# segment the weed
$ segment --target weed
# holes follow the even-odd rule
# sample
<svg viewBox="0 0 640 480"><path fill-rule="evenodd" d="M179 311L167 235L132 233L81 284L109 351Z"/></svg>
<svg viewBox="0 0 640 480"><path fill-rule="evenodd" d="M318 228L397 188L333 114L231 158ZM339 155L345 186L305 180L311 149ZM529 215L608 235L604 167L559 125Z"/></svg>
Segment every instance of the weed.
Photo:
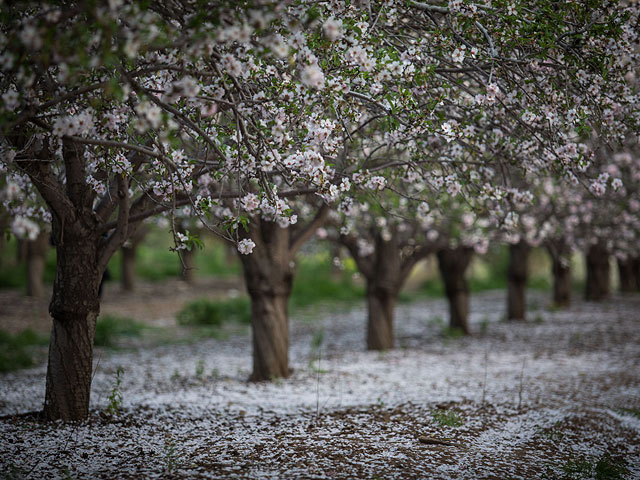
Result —
<svg viewBox="0 0 640 480"><path fill-rule="evenodd" d="M201 358L197 363L196 365L195 372L195 376L198 378L202 378L202 377L204 373L204 362Z"/></svg>
<svg viewBox="0 0 640 480"><path fill-rule="evenodd" d="M327 370L322 369L318 367L318 365L321 359L321 352L322 346L324 339L324 332L322 329L314 332L311 342L311 350L310 355L309 366L310 370L314 373L321 374L327 373Z"/></svg>
<svg viewBox="0 0 640 480"><path fill-rule="evenodd" d="M435 422L442 426L457 427L461 426L463 423L461 416L457 412L450 410L439 409L434 411L432 415Z"/></svg>
<svg viewBox="0 0 640 480"><path fill-rule="evenodd" d="M106 409L106 413L115 416L119 415L122 402L122 394L121 389L122 375L124 371L121 367L117 367L116 373L115 384L108 398L108 405Z"/></svg>
<svg viewBox="0 0 640 480"><path fill-rule="evenodd" d="M534 323L539 324L545 323L544 322L544 318L539 312L534 319Z"/></svg>
<svg viewBox="0 0 640 480"><path fill-rule="evenodd" d="M164 451L164 461L166 470L168 474L173 474L178 466L179 466L178 457L176 453L176 445L174 440L170 437L165 440Z"/></svg>

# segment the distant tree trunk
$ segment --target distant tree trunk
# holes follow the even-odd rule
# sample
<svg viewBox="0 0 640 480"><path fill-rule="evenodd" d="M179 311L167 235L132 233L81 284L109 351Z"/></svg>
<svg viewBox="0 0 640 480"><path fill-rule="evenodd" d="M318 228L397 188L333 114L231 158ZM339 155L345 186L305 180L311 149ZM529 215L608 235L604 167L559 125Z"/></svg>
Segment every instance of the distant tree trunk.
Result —
<svg viewBox="0 0 640 480"><path fill-rule="evenodd" d="M60 419L66 421L81 420L88 416L92 370L93 344L97 317L99 313L99 302L98 289L102 272L98 267L97 252L98 238L93 238L96 234L82 238L75 237L73 233L65 229L63 244L57 246L57 261L55 283L50 308L53 324L50 341L44 410L44 417L51 420ZM58 239L62 236L54 222L54 233Z"/></svg>
<svg viewBox="0 0 640 480"><path fill-rule="evenodd" d="M571 277L570 252L565 243L561 238L547 242L547 250L551 258L552 262L553 290L553 303L556 308L565 308L569 306L571 301L572 282Z"/></svg>
<svg viewBox="0 0 640 480"><path fill-rule="evenodd" d="M24 239L20 239L18 238L16 242L16 263L19 264L26 262L28 255L28 240Z"/></svg>
<svg viewBox="0 0 640 480"><path fill-rule="evenodd" d="M585 297L587 301L599 301L605 299L610 293L610 272L609 253L602 245L597 244L589 247L586 257L586 261L587 277L586 282Z"/></svg>
<svg viewBox="0 0 640 480"><path fill-rule="evenodd" d="M123 245L121 248L122 258L121 278L120 279L121 287L123 291L131 292L135 290L136 277L135 270L135 261L137 248L149 231L148 227L141 224Z"/></svg>
<svg viewBox="0 0 640 480"><path fill-rule="evenodd" d="M440 250L437 252L438 264L445 286L445 291L449 302L450 312L450 327L453 329L459 329L465 334L469 334L470 330L468 322L469 304L469 289L467 280L465 274L473 255L473 249L466 247L458 247Z"/></svg>
<svg viewBox="0 0 640 480"><path fill-rule="evenodd" d="M528 276L528 259L531 248L525 241L522 240L516 244L509 245L509 262L507 274L507 320L525 320L526 314L526 287Z"/></svg>
<svg viewBox="0 0 640 480"><path fill-rule="evenodd" d="M42 231L35 240L24 240L27 251L27 296L40 297L44 295L44 283L43 278L46 260L46 255L49 248L49 240L50 236L49 232Z"/></svg>
<svg viewBox="0 0 640 480"><path fill-rule="evenodd" d="M129 246L125 245L121 249L122 258L121 267L121 289L127 292L131 292L135 290L135 269L136 245L131 245Z"/></svg>
<svg viewBox="0 0 640 480"><path fill-rule="evenodd" d="M636 267L636 258L629 257L623 260L617 259L620 287L620 291L626 293L634 292L638 291L640 285Z"/></svg>
<svg viewBox="0 0 640 480"><path fill-rule="evenodd" d="M367 294L368 318L366 344L368 350L383 350L392 349L394 345L394 311L400 289L404 280L401 274L401 258L396 235L395 232L387 242L380 235L376 235L373 267L366 277L367 281Z"/></svg>
<svg viewBox="0 0 640 480"><path fill-rule="evenodd" d="M289 255L290 230L279 227L276 223L252 218L250 232L246 237L255 241L256 246L251 254L247 255L238 254L242 263L247 289L251 299L253 350L253 371L250 377L251 381L262 381L289 376L288 350L289 342L288 315L288 303L292 287L293 272Z"/></svg>

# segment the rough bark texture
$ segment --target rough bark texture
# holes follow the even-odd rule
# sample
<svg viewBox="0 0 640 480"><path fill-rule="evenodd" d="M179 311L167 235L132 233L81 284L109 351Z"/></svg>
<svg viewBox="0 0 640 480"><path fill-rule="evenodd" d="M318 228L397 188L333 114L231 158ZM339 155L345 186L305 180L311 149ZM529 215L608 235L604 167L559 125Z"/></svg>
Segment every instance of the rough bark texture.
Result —
<svg viewBox="0 0 640 480"><path fill-rule="evenodd" d="M396 234L388 241L383 240L379 234L376 239L373 270L366 275L367 281L367 294L368 318L366 344L368 350L383 350L392 349L394 345L394 331L393 327L395 306L397 301L398 294L404 280L401 274L401 263L400 250L397 243Z"/></svg>
<svg viewBox="0 0 640 480"><path fill-rule="evenodd" d="M628 258L624 260L618 259L617 261L620 285L620 291L626 293L637 292L640 288L640 279L637 275L637 259L633 258Z"/></svg>
<svg viewBox="0 0 640 480"><path fill-rule="evenodd" d="M466 247L458 247L439 250L437 254L439 269L445 285L445 290L450 308L450 328L460 330L465 334L469 334L470 330L468 322L469 304L469 292L468 283L465 274L473 254L473 249Z"/></svg>
<svg viewBox="0 0 640 480"><path fill-rule="evenodd" d="M35 240L26 241L27 255L27 296L40 297L44 295L44 287L43 276L45 268L46 256L49 246L49 240L50 236L48 232L42 231Z"/></svg>
<svg viewBox="0 0 640 480"><path fill-rule="evenodd" d="M587 277L586 282L585 297L587 301L600 301L606 298L610 293L610 271L609 254L606 249L600 243L589 247L586 257L586 261Z"/></svg>
<svg viewBox="0 0 640 480"><path fill-rule="evenodd" d="M102 273L98 268L96 251L98 242L98 238L74 238L66 231L67 237L62 244L57 246L57 264L53 295L50 305L50 311L53 321L49 351L44 412L45 419L61 419L65 421L80 420L86 418L88 414L92 371L93 341L95 334L96 320L99 313L98 285Z"/></svg>
<svg viewBox="0 0 640 480"><path fill-rule="evenodd" d="M288 317L288 302L292 286L293 273L290 263L289 251L290 233L289 229L282 229L277 224L260 220L252 220L253 225L248 236L255 241L256 247L251 255L239 255L242 263L247 289L251 299L253 350L253 371L249 380L256 381L263 381L289 376L288 352L289 340Z"/></svg>
<svg viewBox="0 0 640 480"><path fill-rule="evenodd" d="M531 247L524 241L509 246L509 263L507 273L507 320L525 320L526 314L526 287L528 276L528 259Z"/></svg>

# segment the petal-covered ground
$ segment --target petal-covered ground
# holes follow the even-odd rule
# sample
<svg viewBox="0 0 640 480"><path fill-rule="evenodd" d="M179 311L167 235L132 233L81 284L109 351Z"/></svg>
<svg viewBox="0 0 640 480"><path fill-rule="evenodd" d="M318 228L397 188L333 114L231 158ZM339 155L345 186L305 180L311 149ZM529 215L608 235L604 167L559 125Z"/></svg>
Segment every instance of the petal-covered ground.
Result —
<svg viewBox="0 0 640 480"><path fill-rule="evenodd" d="M547 311L536 307L546 300L533 294L529 323L502 323L503 292L479 295L472 300L474 336L461 339L443 329L447 306L440 299L399 306L397 313L397 350L380 353L364 351L365 313L361 308L307 312L292 319L291 363L295 371L289 379L257 385L245 382L251 366L250 337L242 332L225 339L96 351L96 368L92 396L92 416L87 422L71 425L42 423L33 417L12 415L40 409L43 396L45 365L0 376L0 449L0 470L11 478L541 478L640 478L640 297L619 297L601 304L578 303L568 311ZM118 368L122 370L118 415L105 413L115 387Z"/></svg>

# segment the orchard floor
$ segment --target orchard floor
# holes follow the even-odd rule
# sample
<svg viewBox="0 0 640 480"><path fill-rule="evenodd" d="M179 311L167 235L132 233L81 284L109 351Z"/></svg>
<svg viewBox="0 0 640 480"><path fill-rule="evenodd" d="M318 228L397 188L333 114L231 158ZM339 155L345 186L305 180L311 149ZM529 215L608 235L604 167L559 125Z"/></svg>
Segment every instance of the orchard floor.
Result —
<svg viewBox="0 0 640 480"><path fill-rule="evenodd" d="M546 311L544 297L532 294L529 323L502 323L504 292L493 292L472 298L474 336L456 339L442 328L447 309L442 299L400 305L397 312L397 350L380 353L363 350L365 313L361 308L325 309L292 318L291 378L271 383L253 384L245 382L251 367L250 337L242 331L225 338L97 351L90 420L72 425L42 423L33 418L9 415L40 409L44 391L45 365L0 376L0 449L0 474L10 478L416 478L430 479L519 478L640 478L640 297L618 297L601 304L576 303L569 311ZM119 368L123 368L119 415L105 414Z"/></svg>

